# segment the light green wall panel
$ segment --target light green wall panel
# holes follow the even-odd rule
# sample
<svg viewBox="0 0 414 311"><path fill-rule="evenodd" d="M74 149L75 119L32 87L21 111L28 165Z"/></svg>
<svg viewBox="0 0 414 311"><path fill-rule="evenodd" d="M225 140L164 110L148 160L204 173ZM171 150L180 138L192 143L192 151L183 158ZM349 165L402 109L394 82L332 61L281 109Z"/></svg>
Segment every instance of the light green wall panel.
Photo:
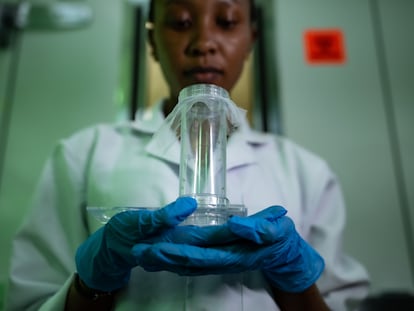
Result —
<svg viewBox="0 0 414 311"><path fill-rule="evenodd" d="M414 289L410 272L409 254L403 228L398 193L384 105L370 3L366 0L333 1L329 0L278 0L276 7L277 32L276 38L282 109L282 121L286 135L325 158L336 172L343 187L348 211L348 222L345 234L345 249L366 266L372 277L372 290L377 291L397 289ZM308 66L304 59L303 31L310 28L334 28L341 28L345 35L348 62L342 66Z"/></svg>
<svg viewBox="0 0 414 311"><path fill-rule="evenodd" d="M0 284L5 282L9 261L11 238L26 211L34 187L46 158L57 141L79 129L94 123L115 120L118 109L114 100L118 81L122 24L123 1L99 0L81 2L92 6L94 14L93 23L87 28L75 31L59 32L24 32L17 76L16 92L12 112L2 185L0 189L0 245L1 249L0 264ZM0 73L0 77L6 77L2 66ZM1 55L0 61L3 65L4 59Z"/></svg>
<svg viewBox="0 0 414 311"><path fill-rule="evenodd" d="M10 71L10 67L12 63L13 53L13 49L0 49L0 175L1 173L2 157L4 156L5 144L6 127L7 123L5 119L6 107L6 100L8 84L8 76ZM0 257L0 310L2 310L5 285L3 279L3 275L4 265L1 263L7 261L8 252L7 248L2 254ZM7 228L4 227L0 219L0 247L3 248L6 246L2 243L1 239L8 239L4 236L8 236ZM5 0L0 0L0 5L6 2ZM13 3L17 1L11 0L6 3ZM1 204L0 206L0 218L2 215ZM1 177L0 179L0 190L1 188ZM0 201L1 199L1 191L0 193Z"/></svg>
<svg viewBox="0 0 414 311"><path fill-rule="evenodd" d="M379 9L382 25L382 37L385 48L384 53L388 71L391 111L395 127L396 141L396 145L399 149L395 155L396 161L400 161L399 166L395 169L401 169L401 176L400 193L402 208L405 210L407 218L405 224L411 228L406 232L410 237L408 241L414 256L414 163L414 63L414 37L411 32L414 28L414 2L410 0L399 0L391 2L386 0L379 0Z"/></svg>

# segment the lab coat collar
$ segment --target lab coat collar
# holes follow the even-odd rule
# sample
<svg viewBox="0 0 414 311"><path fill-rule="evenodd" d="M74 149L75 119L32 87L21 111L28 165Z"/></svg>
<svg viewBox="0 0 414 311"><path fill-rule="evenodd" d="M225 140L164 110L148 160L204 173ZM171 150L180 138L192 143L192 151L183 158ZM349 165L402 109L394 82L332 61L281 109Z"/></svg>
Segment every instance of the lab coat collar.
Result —
<svg viewBox="0 0 414 311"><path fill-rule="evenodd" d="M229 170L238 167L250 165L256 163L257 159L255 155L254 149L259 147L267 143L266 137L263 133L259 133L252 130L247 123L247 119L246 121L245 127L243 127L236 132L229 138L227 146L227 169Z"/></svg>
<svg viewBox="0 0 414 311"><path fill-rule="evenodd" d="M146 133L153 134L160 128L163 123L165 119L163 112L163 106L164 100L159 100L153 105L144 109L140 109L136 112L135 116L135 120L132 124L132 128L136 131Z"/></svg>
<svg viewBox="0 0 414 311"><path fill-rule="evenodd" d="M269 136L263 133L258 132L251 129L246 118L237 131L233 133L228 142L227 149L227 169L254 164L256 161L254 154L254 149L269 142ZM162 131L162 133L153 136L146 147L146 151L150 154L156 157L178 165L180 162L180 144L174 132L172 131ZM151 107L137 112L135 121L132 124L133 130L143 133L155 134L162 125L165 119L162 110L163 101L160 101Z"/></svg>

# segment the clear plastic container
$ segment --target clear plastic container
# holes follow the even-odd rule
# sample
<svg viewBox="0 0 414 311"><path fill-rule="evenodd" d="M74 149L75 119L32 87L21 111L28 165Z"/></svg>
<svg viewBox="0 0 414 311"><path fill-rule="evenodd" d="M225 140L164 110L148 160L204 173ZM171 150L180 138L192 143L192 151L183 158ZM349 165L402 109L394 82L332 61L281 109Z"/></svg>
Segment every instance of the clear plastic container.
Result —
<svg viewBox="0 0 414 311"><path fill-rule="evenodd" d="M226 195L226 151L228 131L228 124L227 111L230 98L228 92L222 88L215 85L205 84L196 84L185 88L180 92L178 105L185 105L185 109L181 109L181 127L180 131L181 141L180 180L179 192L180 196L192 196L197 200L198 206L197 210L186 219L185 224L204 225L215 225L224 223L232 215L246 215L245 207L241 205L230 205Z"/></svg>
<svg viewBox="0 0 414 311"><path fill-rule="evenodd" d="M180 92L178 105L168 117L160 132L166 130L179 133L181 145L179 196L192 196L197 200L198 206L195 212L186 219L182 224L205 225L219 225L225 223L231 215L245 216L248 210L242 205L231 205L226 196L226 155L227 139L234 127L238 126L237 106L232 102L227 91L217 86L208 84L197 84L185 88ZM88 212L102 223L106 223L114 214L127 210L155 210L162 207L87 207ZM167 151L169 146L167 141L165 147Z"/></svg>

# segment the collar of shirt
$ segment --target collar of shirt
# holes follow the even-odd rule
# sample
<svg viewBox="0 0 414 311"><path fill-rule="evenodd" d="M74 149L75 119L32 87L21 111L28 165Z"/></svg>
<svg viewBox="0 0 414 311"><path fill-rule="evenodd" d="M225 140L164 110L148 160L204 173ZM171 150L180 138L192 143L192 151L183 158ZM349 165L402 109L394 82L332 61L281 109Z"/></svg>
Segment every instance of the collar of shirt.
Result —
<svg viewBox="0 0 414 311"><path fill-rule="evenodd" d="M227 169L230 169L255 163L256 160L253 152L254 148L258 148L268 143L271 138L267 134L252 130L249 125L246 117L244 117L243 122L237 131L233 133L228 141L227 164ZM172 130L170 131L164 131L153 136L146 148L147 152L154 156L176 164L180 164L180 143ZM162 99L148 108L137 111L135 120L132 124L132 129L138 132L150 134L155 134L160 129L164 122L165 118L162 111Z"/></svg>

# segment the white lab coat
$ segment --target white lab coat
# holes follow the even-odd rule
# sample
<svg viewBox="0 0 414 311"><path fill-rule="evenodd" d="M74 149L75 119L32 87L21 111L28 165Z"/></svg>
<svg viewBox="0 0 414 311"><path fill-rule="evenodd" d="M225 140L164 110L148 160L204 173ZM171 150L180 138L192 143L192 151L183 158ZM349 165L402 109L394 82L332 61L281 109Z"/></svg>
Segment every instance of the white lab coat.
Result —
<svg viewBox="0 0 414 311"><path fill-rule="evenodd" d="M153 134L165 120L158 105L151 110L138 115L138 119L131 124L117 125L100 125L86 129L59 143L47 163L34 199L30 214L14 241L7 310L63 310L66 293L75 271L74 255L78 246L101 224L85 210L86 206L134 206L161 207L177 198L179 183L178 177L179 149L178 143L172 144L167 153L160 149L166 142L166 138L160 137L158 142L154 142ZM332 310L345 310L344 299L363 297L367 292L368 277L363 267L342 253L341 237L345 222L345 211L341 191L336 179L325 162L321 159L284 138L252 131L245 122L241 131L234 134L229 140L227 160L227 196L231 204L245 204L250 215L271 205L282 205L288 210L288 214L295 222L298 232L318 250L325 260L326 268L317 284ZM271 297L268 285L259 271L239 274L185 278L168 272L148 273L137 267L133 271L130 283L117 305L116 310L215 310L279 310Z"/></svg>

